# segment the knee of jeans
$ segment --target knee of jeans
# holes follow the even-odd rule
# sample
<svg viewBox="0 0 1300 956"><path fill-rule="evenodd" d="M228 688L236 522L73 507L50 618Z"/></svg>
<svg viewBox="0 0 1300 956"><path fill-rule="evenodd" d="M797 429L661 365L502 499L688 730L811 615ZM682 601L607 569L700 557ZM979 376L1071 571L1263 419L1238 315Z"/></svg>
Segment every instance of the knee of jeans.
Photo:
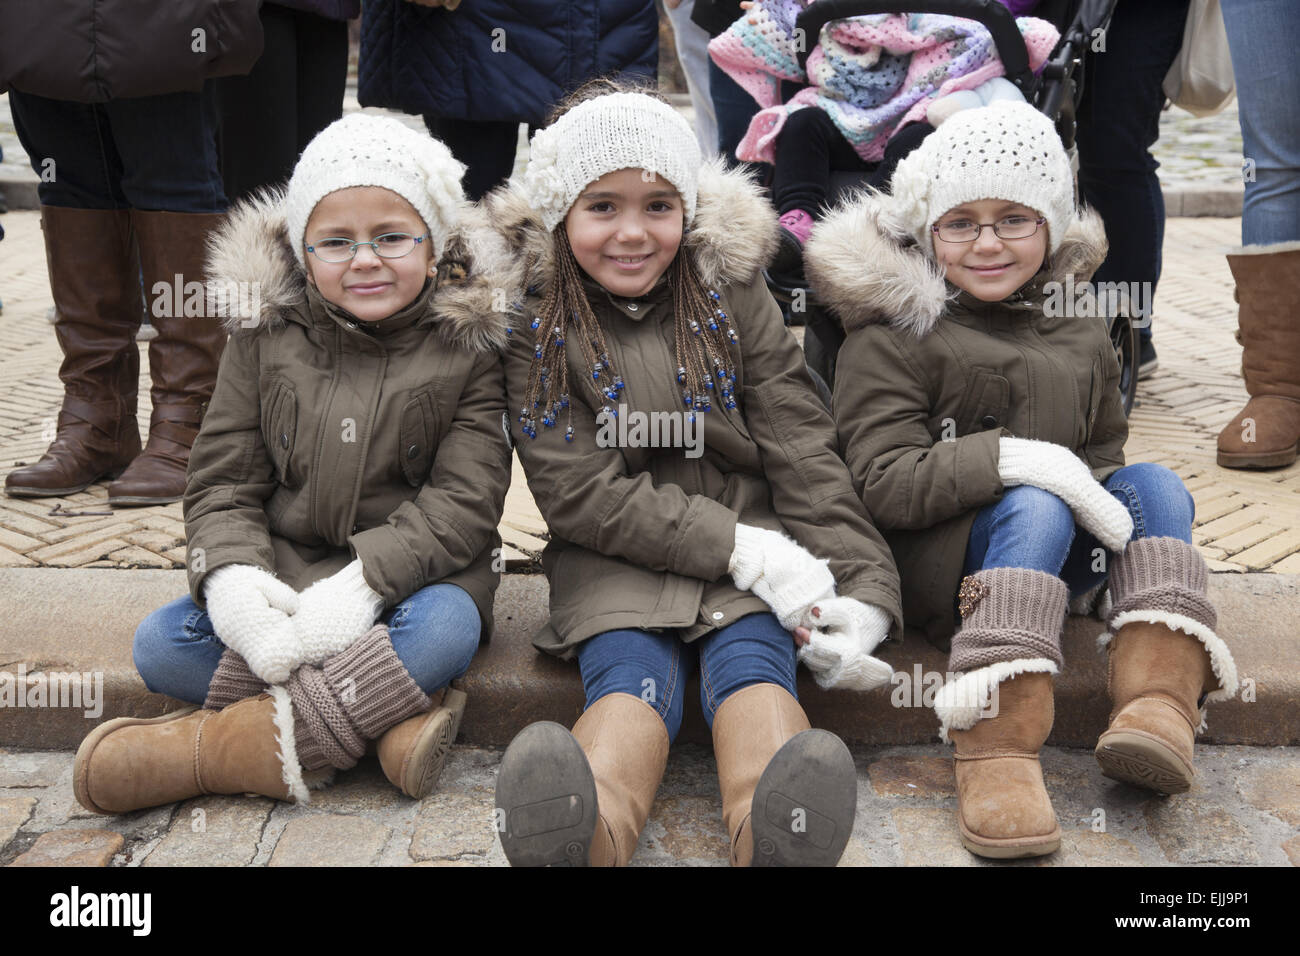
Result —
<svg viewBox="0 0 1300 956"><path fill-rule="evenodd" d="M172 636L163 625L161 612L154 612L137 627L133 640L133 662L148 690L153 693L161 692L157 678L166 668L166 660L172 654L173 644Z"/></svg>
<svg viewBox="0 0 1300 956"><path fill-rule="evenodd" d="M1170 519L1186 520L1189 526L1194 517L1195 507L1194 500L1179 476L1166 466L1148 462L1139 462L1125 467L1115 474L1122 483L1130 485L1140 504L1147 505L1154 501L1160 501L1166 508L1181 509L1180 513L1168 515Z"/></svg>
<svg viewBox="0 0 1300 956"><path fill-rule="evenodd" d="M1002 501L996 508L998 517L1012 520L1016 525L1034 529L1035 536L1051 534L1068 545L1073 533L1073 515L1068 505L1052 493L1031 485L1019 485L1007 490L1004 494Z"/></svg>

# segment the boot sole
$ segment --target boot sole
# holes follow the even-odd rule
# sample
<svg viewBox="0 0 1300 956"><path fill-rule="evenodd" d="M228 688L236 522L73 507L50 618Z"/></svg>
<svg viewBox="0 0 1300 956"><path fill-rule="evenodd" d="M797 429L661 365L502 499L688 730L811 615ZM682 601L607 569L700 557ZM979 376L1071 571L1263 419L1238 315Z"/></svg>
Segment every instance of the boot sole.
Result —
<svg viewBox="0 0 1300 956"><path fill-rule="evenodd" d="M754 791L750 821L753 843L752 866L833 867L842 855L850 837L856 813L857 795L857 770L847 746L836 736L823 730L807 730L788 740L768 763Z"/></svg>
<svg viewBox="0 0 1300 956"><path fill-rule="evenodd" d="M110 496L107 501L110 507L163 505L174 503L182 500L183 496L150 497L138 496Z"/></svg>
<svg viewBox="0 0 1300 956"><path fill-rule="evenodd" d="M1095 750L1095 754L1104 776L1142 788L1168 794L1187 792L1190 788L1195 776L1194 769L1186 765L1177 754L1156 738L1131 731L1117 731L1102 735Z"/></svg>
<svg viewBox="0 0 1300 956"><path fill-rule="evenodd" d="M1217 452L1217 464L1222 467L1245 469L1267 469L1287 466L1295 462L1300 454L1300 444L1290 448L1266 454L1232 453L1226 453L1221 451Z"/></svg>
<svg viewBox="0 0 1300 956"><path fill-rule="evenodd" d="M6 495L12 497L58 497L81 492L100 481L107 480L116 480L125 470L128 466L124 465L104 473L84 483L63 488L53 489L30 486L5 486Z"/></svg>
<svg viewBox="0 0 1300 956"><path fill-rule="evenodd" d="M102 740L110 734L126 726L158 724L181 719L200 709L198 705L192 705L155 718L120 717L104 722L92 730L82 742L78 749L74 762L73 786L76 799L86 809L99 814L110 815L128 811L112 811L101 808L94 803L89 794L88 767L93 751Z"/></svg>
<svg viewBox="0 0 1300 956"><path fill-rule="evenodd" d="M440 707L445 711L439 718L429 722L414 743L403 764L401 772L401 790L418 801L433 792L444 766L446 758L456 738L468 698L464 692L448 687Z"/></svg>
<svg viewBox="0 0 1300 956"><path fill-rule="evenodd" d="M1013 859L1043 856L1056 852L1060 848L1061 836L1059 824L1053 832L1038 838L1025 838L1014 840L997 840L993 841L979 837L967 828L959 819L959 831L962 844L970 852L981 857L995 859Z"/></svg>
<svg viewBox="0 0 1300 956"><path fill-rule="evenodd" d="M568 730L555 722L537 722L526 727L514 738L502 758L496 786L496 823L503 850L512 867L560 865L587 866L598 817L595 779L580 745Z"/></svg>

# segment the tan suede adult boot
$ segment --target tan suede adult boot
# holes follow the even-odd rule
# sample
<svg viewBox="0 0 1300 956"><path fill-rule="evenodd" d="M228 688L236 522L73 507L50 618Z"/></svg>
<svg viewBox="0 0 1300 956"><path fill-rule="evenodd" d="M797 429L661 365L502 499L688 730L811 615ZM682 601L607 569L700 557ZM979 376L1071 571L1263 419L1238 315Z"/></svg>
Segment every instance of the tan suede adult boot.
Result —
<svg viewBox="0 0 1300 956"><path fill-rule="evenodd" d="M730 860L733 866L833 866L839 860L851 834L856 808L857 782L852 756L839 738L825 731L812 730L802 707L788 691L778 685L766 683L747 686L727 697L714 716L712 731L723 807L723 821L731 840Z"/></svg>
<svg viewBox="0 0 1300 956"><path fill-rule="evenodd" d="M282 800L294 799L305 802L307 797L293 745L293 718L289 697L281 687L216 711L190 707L153 719L119 718L105 722L93 730L81 744L74 762L74 792L80 804L89 810L107 815L167 804L205 794L256 793Z"/></svg>
<svg viewBox="0 0 1300 956"><path fill-rule="evenodd" d="M206 278L205 258L207 236L223 222L224 214L130 211L137 238L146 293L153 304L150 321L159 334L149 342L152 409L148 441L140 455L108 489L109 504L114 507L164 504L180 500L184 494L189 454L215 385L219 360L228 337L219 318L207 315L206 299L193 293L203 289Z"/></svg>
<svg viewBox="0 0 1300 956"><path fill-rule="evenodd" d="M1060 636L1066 609L1067 587L1059 578L1043 572L1016 568L983 569L964 579L959 593L962 627L953 637L949 669L962 675L939 690L934 708L941 721L940 737L954 744L959 831L963 845L974 854L991 858L1013 858L1046 855L1060 848L1060 829L1044 783L1038 755L1051 730L1054 717L1052 677L1061 666Z"/></svg>
<svg viewBox="0 0 1300 956"><path fill-rule="evenodd" d="M1208 702L1228 699L1237 693L1236 665L1226 644L1214 631L1218 617L1206 594L1208 568L1193 545L1175 538L1142 538L1131 542L1112 562L1110 584L1113 606L1100 644L1108 651L1108 686L1113 706L1108 729L1100 736L1095 752L1104 776L1163 793L1186 792L1194 781L1194 737L1204 726L1203 706Z"/></svg>
<svg viewBox="0 0 1300 956"><path fill-rule="evenodd" d="M135 416L140 358L134 337L141 322L141 305L134 237L128 212L42 206L42 224L51 288L58 316L54 329L64 357L58 373L65 389L54 440L39 461L8 473L5 482L6 494L16 497L56 496L77 493L105 476L116 476L138 455L141 445Z"/></svg>
<svg viewBox="0 0 1300 956"><path fill-rule="evenodd" d="M603 696L586 709L571 732L551 721L531 724L515 737L502 759L496 793L498 831L505 854L513 866L577 865L608 866L627 865L635 849L665 769L669 745L667 729L657 712L638 697L619 693Z"/></svg>
<svg viewBox="0 0 1300 956"><path fill-rule="evenodd" d="M442 693L440 701L430 711L407 719L390 728L378 739L377 752L383 771L390 782L408 796L418 800L430 794L436 786L451 747L456 738L468 698L464 692L448 687Z"/></svg>
<svg viewBox="0 0 1300 956"><path fill-rule="evenodd" d="M1247 246L1226 257L1235 279L1239 311L1238 339L1243 347L1242 371L1250 401L1219 434L1217 462L1223 467L1258 469L1292 465L1300 448L1300 257L1300 241L1264 246Z"/></svg>

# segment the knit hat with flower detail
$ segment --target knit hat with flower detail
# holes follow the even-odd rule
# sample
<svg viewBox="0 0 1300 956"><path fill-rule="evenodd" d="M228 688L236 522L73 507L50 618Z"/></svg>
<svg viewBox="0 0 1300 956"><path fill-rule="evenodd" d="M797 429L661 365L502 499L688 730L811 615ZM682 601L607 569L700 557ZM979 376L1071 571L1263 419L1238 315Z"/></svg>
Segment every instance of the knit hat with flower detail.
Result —
<svg viewBox="0 0 1300 956"><path fill-rule="evenodd" d="M430 232L434 261L440 257L449 233L458 221L465 198L460 180L467 168L455 159L443 143L387 117L355 113L334 122L315 136L304 150L289 181L285 203L290 244L300 264L304 264L304 241L306 224L317 204L327 195L341 189L360 186L381 186L405 198L419 214Z"/></svg>
<svg viewBox="0 0 1300 956"><path fill-rule="evenodd" d="M928 254L934 255L931 227L948 211L965 203L988 199L1021 203L1045 216L1049 229L1049 253L1055 252L1075 214L1073 177L1070 162L1052 121L1027 103L996 101L990 105L957 112L899 163L893 175L887 214L897 232L910 233Z"/></svg>
<svg viewBox="0 0 1300 956"><path fill-rule="evenodd" d="M586 186L608 173L628 168L641 168L667 180L681 195L685 208L685 223L689 226L694 219L699 169L703 161L695 134L684 118L670 104L640 93L620 92L601 96L579 103L533 137L523 186L530 203L540 214L546 229L551 232L563 219Z"/></svg>

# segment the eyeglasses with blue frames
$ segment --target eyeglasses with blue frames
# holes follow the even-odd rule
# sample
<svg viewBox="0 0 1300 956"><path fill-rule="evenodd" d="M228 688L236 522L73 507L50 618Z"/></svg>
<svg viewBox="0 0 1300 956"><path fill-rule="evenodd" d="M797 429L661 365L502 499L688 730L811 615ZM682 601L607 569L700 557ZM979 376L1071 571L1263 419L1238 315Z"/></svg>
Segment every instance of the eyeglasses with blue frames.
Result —
<svg viewBox="0 0 1300 956"><path fill-rule="evenodd" d="M416 246L430 237L429 233L419 236L414 236L405 233L395 232L375 237L369 241L354 241L338 237L323 238L305 248L323 262L338 263L352 260L360 246L369 246L376 255L385 259L394 259L403 257L411 253Z"/></svg>
<svg viewBox="0 0 1300 956"><path fill-rule="evenodd" d="M934 234L943 241L951 243L968 243L976 241L984 228L992 228L994 233L999 239L1008 240L1023 239L1034 235L1040 226L1046 222L1045 216L1034 218L1017 215L1011 215L989 224L976 223L968 219L961 218L935 224L931 227Z"/></svg>

